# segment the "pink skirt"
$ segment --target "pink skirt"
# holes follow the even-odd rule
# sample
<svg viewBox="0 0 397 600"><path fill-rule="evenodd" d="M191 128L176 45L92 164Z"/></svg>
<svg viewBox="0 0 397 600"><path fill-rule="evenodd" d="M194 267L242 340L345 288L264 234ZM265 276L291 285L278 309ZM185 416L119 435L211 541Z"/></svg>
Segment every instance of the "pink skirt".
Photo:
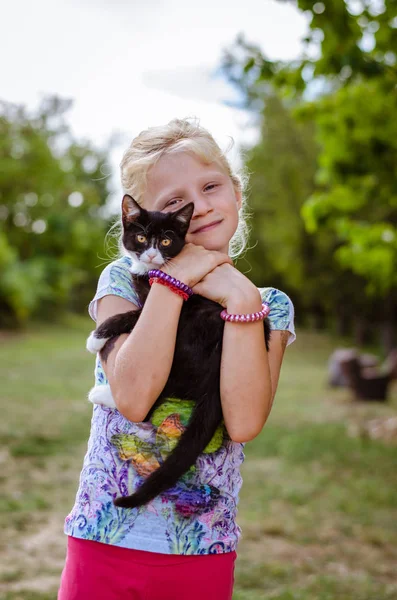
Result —
<svg viewBox="0 0 397 600"><path fill-rule="evenodd" d="M148 600L231 600L234 582L234 568L237 555L235 551L221 554L201 555L185 555L165 554L124 548L94 541L79 539L68 535L67 553L58 594L58 600Z"/></svg>

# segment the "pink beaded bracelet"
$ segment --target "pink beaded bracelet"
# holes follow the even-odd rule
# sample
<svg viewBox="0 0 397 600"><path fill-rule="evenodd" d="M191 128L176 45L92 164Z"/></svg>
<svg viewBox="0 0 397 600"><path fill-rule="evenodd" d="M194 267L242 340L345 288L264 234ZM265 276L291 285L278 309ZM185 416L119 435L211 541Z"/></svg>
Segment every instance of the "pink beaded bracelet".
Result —
<svg viewBox="0 0 397 600"><path fill-rule="evenodd" d="M233 322L243 322L241 323L263 320L266 318L270 311L270 306L266 303L262 303L262 310L258 312L249 314L230 314L224 309L220 314L221 318L226 321Z"/></svg>

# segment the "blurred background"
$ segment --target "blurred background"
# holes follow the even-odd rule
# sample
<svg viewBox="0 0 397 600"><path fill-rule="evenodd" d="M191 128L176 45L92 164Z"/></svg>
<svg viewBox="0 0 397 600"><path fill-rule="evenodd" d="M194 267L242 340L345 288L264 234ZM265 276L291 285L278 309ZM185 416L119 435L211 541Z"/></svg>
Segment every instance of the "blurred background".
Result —
<svg viewBox="0 0 397 600"><path fill-rule="evenodd" d="M252 213L249 250L235 265L257 285L277 287L288 294L295 305L296 342L286 350L275 404L262 434L247 445L238 521L242 529L234 598L293 600L386 600L397 599L397 475L397 2L393 0L332 0L328 2L268 0L246 0L243 6L222 0L191 5L175 0L138 2L19 0L2 8L0 119L0 268L1 483L0 594L7 600L55 599L65 555L64 517L72 508L89 433L92 406L85 399L93 383L94 361L85 349L85 339L94 326L86 312L102 269L117 256L116 239L107 233L118 218L122 194L118 170L123 151L140 131L176 117L197 116L225 150L235 141L227 156L236 167L244 166L250 174L248 202Z"/></svg>

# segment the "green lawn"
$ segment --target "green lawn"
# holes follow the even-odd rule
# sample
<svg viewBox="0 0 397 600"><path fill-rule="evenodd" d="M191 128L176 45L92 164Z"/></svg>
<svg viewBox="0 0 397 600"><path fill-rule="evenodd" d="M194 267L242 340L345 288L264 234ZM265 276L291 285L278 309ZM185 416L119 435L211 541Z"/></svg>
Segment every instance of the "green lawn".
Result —
<svg viewBox="0 0 397 600"><path fill-rule="evenodd" d="M397 446L349 435L349 425L374 417L397 414L397 385L395 381L389 405L351 402L349 391L327 389L327 360L334 347L344 342L320 334L298 331L297 341L287 350L274 407L262 434L247 445L238 517L243 534L238 550L234 600L391 600L397 598L396 568L397 560ZM90 427L91 405L84 399L93 383L94 357L85 350L85 340L94 323L88 318L68 317L62 326L33 325L26 333L14 336L0 333L0 369L3 415L0 425L2 448L0 452L2 486L1 511L0 597L6 600L55 600L65 556L66 538L63 533L63 521L73 504Z"/></svg>

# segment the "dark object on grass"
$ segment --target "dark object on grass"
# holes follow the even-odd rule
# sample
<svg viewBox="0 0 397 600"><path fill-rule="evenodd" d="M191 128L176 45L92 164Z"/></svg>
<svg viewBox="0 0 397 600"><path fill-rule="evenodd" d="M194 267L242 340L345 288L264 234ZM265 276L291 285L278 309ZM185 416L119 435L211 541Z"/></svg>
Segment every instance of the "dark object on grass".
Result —
<svg viewBox="0 0 397 600"><path fill-rule="evenodd" d="M353 390L356 399L363 400L386 401L390 382L397 377L397 349L393 349L389 354L384 364L379 368L376 366L366 367L362 367L359 358L353 349L349 356L347 353L340 363L340 367L343 374L348 383L348 386Z"/></svg>
<svg viewBox="0 0 397 600"><path fill-rule="evenodd" d="M345 348L341 349L336 349L329 358L328 365L328 376L329 374L328 383L330 387L345 387L349 385L349 383L344 374L341 368L341 362L348 359L355 357L358 359L361 368L376 367L379 363L379 358L375 355L366 353L360 355L355 349L349 348Z"/></svg>
<svg viewBox="0 0 397 600"><path fill-rule="evenodd" d="M397 379L397 348L393 348L389 353L382 367L383 372L389 373L392 379Z"/></svg>

